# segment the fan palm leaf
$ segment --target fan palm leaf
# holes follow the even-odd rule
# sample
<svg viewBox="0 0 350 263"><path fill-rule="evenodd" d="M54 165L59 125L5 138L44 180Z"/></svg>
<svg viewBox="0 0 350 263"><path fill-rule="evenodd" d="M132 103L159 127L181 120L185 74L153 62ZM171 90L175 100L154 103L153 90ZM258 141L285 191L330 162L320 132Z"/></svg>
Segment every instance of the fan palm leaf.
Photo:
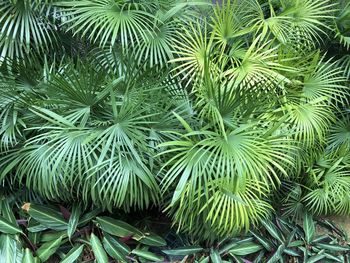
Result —
<svg viewBox="0 0 350 263"><path fill-rule="evenodd" d="M346 79L350 79L350 55L346 55L344 56L339 60L337 64L344 70L343 73L344 76L348 78Z"/></svg>
<svg viewBox="0 0 350 263"><path fill-rule="evenodd" d="M242 15L240 15L242 10L238 10L240 6L229 0L227 1L223 1L221 4L214 7L214 13L211 20L211 25L213 32L213 42L218 46L220 50L225 51L226 47L233 44L235 39L236 41L240 35L241 36L249 33L252 29L249 27L245 28L245 24L241 21L247 18ZM244 5L244 3L241 4Z"/></svg>
<svg viewBox="0 0 350 263"><path fill-rule="evenodd" d="M206 221L210 224L214 231L217 231L221 234L226 234L241 230L248 231L253 224L257 224L259 219L260 220L267 217L272 208L270 204L263 199L265 196L257 191L261 186L255 181L246 180L243 185L232 187L225 182L221 183L212 183L217 186L210 186L210 192L214 193L200 211L202 212L207 210L207 216ZM268 193L267 189L263 192Z"/></svg>
<svg viewBox="0 0 350 263"><path fill-rule="evenodd" d="M155 27L155 28L147 33L142 41L139 41L139 44L136 48L136 55L138 58L138 63L141 64L145 62L145 61L149 62L149 66L152 67L156 65L162 66L167 65L168 61L174 58L173 53L174 37L177 33L177 28L175 23L171 22L163 21L159 18L160 22Z"/></svg>
<svg viewBox="0 0 350 263"><path fill-rule="evenodd" d="M345 105L347 101L348 97L349 88L345 84L346 80L343 76L342 77L343 73L342 69L337 67L336 64L338 62L322 61L325 59L321 59L317 63L315 67L311 65L312 68L310 73L305 76L303 83L303 96L308 99L312 100L324 97L331 99L337 104L341 105Z"/></svg>
<svg viewBox="0 0 350 263"><path fill-rule="evenodd" d="M164 127L172 127L174 117L166 111L171 111L175 101L168 96L164 87L158 83L156 87L151 77L147 80L143 77L139 80L135 75L125 76L115 79L105 71L88 66L82 61L73 66L68 64L58 70L49 80L38 85L38 91L43 94L40 108L31 104L30 110L37 119L28 125L26 130L32 132L32 138L26 141L26 146L22 149L15 149L3 158L1 178L8 176L15 168L17 172L15 179L48 198L68 200L73 197L82 198L87 202L91 201L106 208L121 207L128 211L131 207L143 208L159 202L159 188L156 179L157 160L153 158L155 147L154 140L161 141L172 136L167 135ZM157 98L164 98L155 103L150 94L158 94ZM179 105L179 111L183 112Z"/></svg>
<svg viewBox="0 0 350 263"><path fill-rule="evenodd" d="M286 122L289 123L291 132L296 141L300 142L306 146L316 145L314 143L318 141L324 142L326 134L329 129L331 124L335 119L334 114L328 105L325 101L325 98L321 98L319 99L313 100L307 103L294 103L284 106L283 107L288 115Z"/></svg>
<svg viewBox="0 0 350 263"><path fill-rule="evenodd" d="M256 188L257 182L248 180L239 182L232 184L228 184L226 180L214 180L207 184L210 195L208 198L203 190L199 189L193 200L189 197L191 191L186 186L185 193L179 203L170 209L170 212L173 216L173 220L177 225L178 228L191 234L209 240L216 236L226 236L240 233L242 231L246 231L254 224L268 216L272 209L271 205L264 200L264 194L259 193ZM199 223L202 227L197 227ZM260 187L264 188L263 183ZM216 233L214 236L213 231Z"/></svg>
<svg viewBox="0 0 350 263"><path fill-rule="evenodd" d="M292 68L283 66L278 60L277 47L271 47L268 42L261 45L259 45L260 38L258 37L245 52L243 58L235 65L234 63L229 69L224 72L224 76L226 76L232 85L236 87L240 85L246 88L249 87L255 91L259 91L259 89L266 90L273 88L277 85L283 86L283 83L291 82L283 72L296 71Z"/></svg>
<svg viewBox="0 0 350 263"><path fill-rule="evenodd" d="M346 166L342 165L342 158L338 160L330 159L320 160L319 165L310 169L307 185L311 188L310 190L303 199L307 207L317 214L326 214L338 209L340 212L344 213L344 209L346 208L345 203L342 199L347 198L350 185L350 173Z"/></svg>
<svg viewBox="0 0 350 263"><path fill-rule="evenodd" d="M0 41L0 62L4 61L4 58L9 57L16 60L20 58L28 57L32 53L32 49L42 53L54 44L55 40L54 29L55 26L51 23L45 13L46 9L44 5L48 5L52 4L48 2L34 1L21 0L17 1L3 1L0 5L0 24L1 28Z"/></svg>
<svg viewBox="0 0 350 263"><path fill-rule="evenodd" d="M339 4L339 13L336 18L335 21L335 29L336 37L338 38L340 42L345 48L350 49L350 34L349 36L350 25L349 21L350 17L350 3L346 3L346 1L344 1Z"/></svg>
<svg viewBox="0 0 350 263"><path fill-rule="evenodd" d="M206 23L204 23L204 28L202 28L202 24L199 20L195 23L191 22L190 21L188 26L184 26L179 33L179 37L175 39L174 44L175 42L176 48L173 52L178 56L169 62L176 63L176 67L174 69L176 76L181 76L181 80L185 81L185 86L187 86L191 83L195 83L202 79L204 75L205 69L205 65L208 59L214 55L210 54L211 48L211 42L208 37L207 32Z"/></svg>
<svg viewBox="0 0 350 263"><path fill-rule="evenodd" d="M113 46L118 40L125 49L129 45L135 45L140 38L147 38L147 32L152 31L152 26L156 18L152 14L153 7L152 3L143 2L139 3L135 1L130 2L126 1L120 1L104 0L100 1L92 0L87 0L85 1L80 1L62 2L60 5L64 7L69 17L66 22L69 24L69 29L74 31L75 34L79 33L83 36L87 36L92 42L98 42L101 47L108 45Z"/></svg>
<svg viewBox="0 0 350 263"><path fill-rule="evenodd" d="M343 153L347 153L350 149L350 121L349 117L344 116L343 118L336 121L335 125L333 125L330 131L330 133L328 137L329 142L328 143L328 148L331 150L339 150Z"/></svg>
<svg viewBox="0 0 350 263"><path fill-rule="evenodd" d="M281 174L285 174L284 165L292 163L292 158L281 154L286 149L292 147L288 141L276 138L264 138L261 131L252 125L243 125L232 131L228 131L224 134L203 129L199 131L193 131L187 123L182 120L188 132L184 134L178 139L163 143L159 146L164 148L161 154L170 155L169 160L165 163L162 182L163 192L168 192L176 184L175 190L172 195L169 208L175 215L177 223L188 222L187 202L194 203L190 206L197 205L198 209L202 208L204 203L213 204L226 198L218 189L217 182L227 185L235 185L235 182L255 182L255 194L264 195L272 185L272 189L279 180L278 170ZM216 204L207 209L207 220L220 221L219 228L226 234L234 225L240 229L252 223L254 219L266 214L269 206L255 196L256 202L249 207L241 206L241 212L250 214L252 221L245 221L240 225L236 221L226 226L221 224L227 219L228 213L209 211L216 208ZM252 207L261 203L261 210L255 208L254 212ZM248 192L242 193L249 196L254 193ZM213 187L219 191L211 193ZM183 218L179 215L185 214Z"/></svg>
<svg viewBox="0 0 350 263"><path fill-rule="evenodd" d="M314 40L319 42L323 40L322 37L326 35L327 30L331 30L330 21L334 18L333 14L336 10L336 6L331 0L298 0L296 1L282 0L261 4L254 0L248 0L242 2L242 12L248 12L246 25L253 28L257 35L261 34L263 40L274 38L283 45L293 46L291 47L297 51L314 48Z"/></svg>

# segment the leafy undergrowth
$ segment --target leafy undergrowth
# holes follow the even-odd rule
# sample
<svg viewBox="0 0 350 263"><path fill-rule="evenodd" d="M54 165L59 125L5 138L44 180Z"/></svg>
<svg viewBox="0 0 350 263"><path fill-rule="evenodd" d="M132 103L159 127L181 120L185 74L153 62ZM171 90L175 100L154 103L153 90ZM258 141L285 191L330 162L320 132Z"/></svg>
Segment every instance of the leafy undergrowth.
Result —
<svg viewBox="0 0 350 263"><path fill-rule="evenodd" d="M47 205L31 203L24 203L21 207L11 206L7 200L3 199L0 204L1 208L0 225L0 246L1 262L60 262L64 263L77 262L167 262L171 261L194 262L242 262L246 263L257 262L347 262L350 258L350 244L346 233L335 226L332 222L325 220L315 222L309 214L305 214L302 224L294 223L291 219L276 216L268 220L261 221L259 226L242 235L223 239L212 242L197 242L184 235L177 234L169 226L161 228L156 225L148 225L143 221L125 217L117 214L107 214L99 209L83 209L81 204L76 203L68 208L62 205ZM317 235L316 227L323 229L323 235ZM120 220L121 216L125 221Z"/></svg>

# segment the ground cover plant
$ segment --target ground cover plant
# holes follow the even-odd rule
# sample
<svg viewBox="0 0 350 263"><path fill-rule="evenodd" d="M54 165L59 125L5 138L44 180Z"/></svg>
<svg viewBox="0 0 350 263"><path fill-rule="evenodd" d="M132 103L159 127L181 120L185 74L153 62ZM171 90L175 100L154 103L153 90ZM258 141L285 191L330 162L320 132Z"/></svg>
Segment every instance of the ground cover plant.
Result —
<svg viewBox="0 0 350 263"><path fill-rule="evenodd" d="M307 215L350 214L350 132L349 97L350 62L350 3L346 0L226 0L219 1L149 0L93 0L71 1L45 0L7 0L0 2L0 176L3 200L15 199L2 206L0 251L4 255L15 248L21 231L29 231L26 225L21 228L16 220L34 220L41 223L24 204L55 206L59 204L78 218L95 207L105 217L118 219L118 215L137 215L142 218L142 213L166 216L173 229L200 243L209 247L224 238L234 238L259 227L272 216L281 215L296 223ZM327 251L340 241L333 237L315 241L323 245L311 253L305 242L299 245L304 248L287 254L303 252L314 260L346 260L346 242L339 245L337 253ZM100 224L94 215L85 223L91 226L83 242L91 244L92 258L104 262L113 252L102 252L105 229L99 230ZM149 237L141 230L131 247L142 252L127 253L130 260L141 260L139 253L157 257L166 256L161 250L141 241ZM69 251L59 250L60 244L42 258L32 243L24 241L19 258L33 256L45 261L56 252L62 257ZM309 246L313 237L301 230L290 239L306 239ZM80 257L83 247L72 247L73 262ZM76 220L62 240L68 241L78 224ZM214 249L206 259L216 262L221 254ZM279 249L278 260L285 260L284 247ZM161 234L155 238L170 251ZM278 235L272 235L274 246L280 247ZM273 253L264 253L261 257L269 261ZM56 210L66 219L68 225L70 216ZM233 257L227 260L239 261L238 254ZM23 191L24 195L20 197L14 193Z"/></svg>
<svg viewBox="0 0 350 263"><path fill-rule="evenodd" d="M260 226L238 236L229 236L210 242L206 241L200 242L196 241L189 236L177 233L170 228L170 224L161 217L157 218L157 224L152 224L153 217L145 216L131 220L130 215L120 214L106 215L100 208L92 207L85 207L78 203L65 207L61 205L30 203L25 203L21 208L17 207L14 196L10 195L5 199L1 200L0 230L1 260L5 262L22 262L26 263L39 262L178 262L211 262L215 263L226 262L270 262L349 262L350 243L346 232L327 220L314 221L309 213L305 213L301 224L285 217L277 217L262 220ZM168 223L160 228L159 223ZM131 221L139 227L131 225ZM156 235L153 230L157 231Z"/></svg>

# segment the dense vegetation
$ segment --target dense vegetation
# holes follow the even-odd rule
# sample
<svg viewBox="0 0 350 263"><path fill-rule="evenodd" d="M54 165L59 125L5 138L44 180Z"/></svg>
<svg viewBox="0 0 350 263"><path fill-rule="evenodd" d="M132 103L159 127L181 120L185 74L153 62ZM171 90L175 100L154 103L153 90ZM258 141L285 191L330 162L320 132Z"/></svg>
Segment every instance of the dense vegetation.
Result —
<svg viewBox="0 0 350 263"><path fill-rule="evenodd" d="M230 0L221 1L149 0L92 0L70 1L46 0L0 0L0 177L3 201L0 221L17 229L10 232L0 225L0 231L8 234L0 237L2 245L19 231L15 218L42 223L40 217L16 209L24 203L59 204L73 211L79 211L78 219L84 209L97 208L105 216L109 213L121 216L167 213L174 228L196 240L211 244L223 237L233 237L259 225L275 213L299 220L306 215L350 214L350 123L349 106L350 60L350 3L346 0ZM103 235L92 227L92 248L99 248ZM52 222L39 230L54 229ZM164 243L161 237L157 237L158 242ZM75 222L70 234L76 230Z"/></svg>
<svg viewBox="0 0 350 263"><path fill-rule="evenodd" d="M69 212L64 206L57 207L30 203L25 203L21 209L12 209L7 201L1 200L2 215L0 219L0 231L4 233L0 236L1 262L21 262L25 263L44 262L59 262L63 263L84 262L95 262L99 263L114 262L180 262L221 263L232 262L257 263L266 262L270 263L299 262L313 263L318 262L350 262L350 246L347 233L327 220L313 221L311 215L306 212L302 225L289 219L278 217L261 221L261 227L253 229L243 235L234 237L230 236L211 242L197 242L185 235L175 233L167 227L162 229L156 226L162 221L157 220L157 224L152 224L152 220L146 216L136 218L136 227L119 219L123 216L119 214L117 219L107 216L98 208L85 211L79 203L74 204ZM149 231L155 228L164 238ZM132 217L128 216L128 223ZM15 215L19 216L17 222Z"/></svg>

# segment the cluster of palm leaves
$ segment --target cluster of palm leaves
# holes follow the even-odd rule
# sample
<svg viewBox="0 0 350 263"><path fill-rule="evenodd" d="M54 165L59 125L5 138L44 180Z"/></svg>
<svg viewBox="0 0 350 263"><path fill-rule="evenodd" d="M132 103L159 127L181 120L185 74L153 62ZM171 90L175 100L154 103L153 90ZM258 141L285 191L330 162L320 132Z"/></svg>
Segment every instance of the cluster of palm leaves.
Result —
<svg viewBox="0 0 350 263"><path fill-rule="evenodd" d="M177 228L205 239L241 232L268 216L274 207L298 216L306 209L317 214L350 213L350 121L348 108L350 67L349 2L340 0L241 0L207 1L155 0L149 1L99 0L69 1L47 0L9 0L0 3L0 89L0 181L14 189L23 185L44 198L57 201L81 200L109 210L120 208L126 211L156 206L168 212Z"/></svg>

